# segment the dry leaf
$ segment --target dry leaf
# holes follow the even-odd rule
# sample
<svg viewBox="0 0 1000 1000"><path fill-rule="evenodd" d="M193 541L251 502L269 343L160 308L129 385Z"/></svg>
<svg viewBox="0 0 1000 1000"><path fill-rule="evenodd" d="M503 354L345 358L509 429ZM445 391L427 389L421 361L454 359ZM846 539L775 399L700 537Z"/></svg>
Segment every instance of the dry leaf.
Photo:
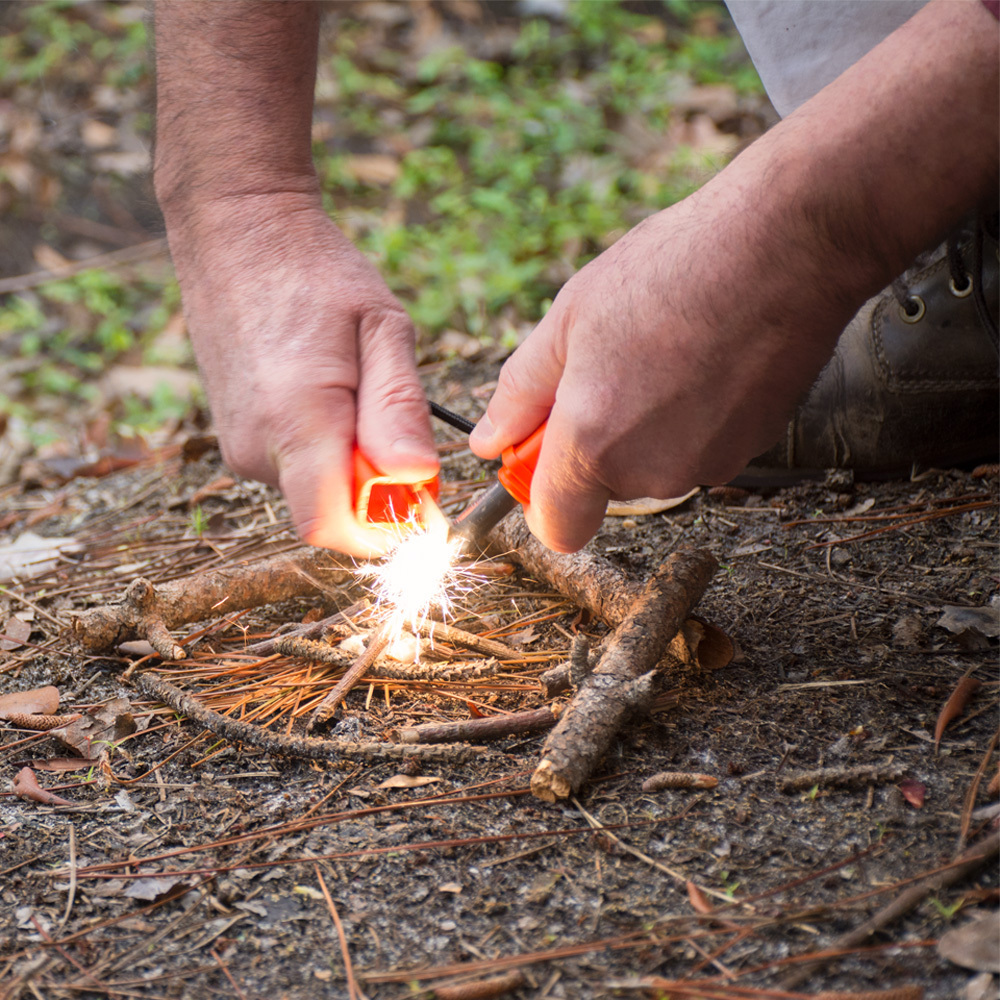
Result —
<svg viewBox="0 0 1000 1000"><path fill-rule="evenodd" d="M96 760L102 751L134 732L137 727L130 711L130 703L125 699L116 699L91 711L64 727L52 730L50 734L88 760Z"/></svg>
<svg viewBox="0 0 1000 1000"><path fill-rule="evenodd" d="M914 808L919 809L923 806L926 794L926 786L922 783L913 779L907 779L900 782L898 787L903 796Z"/></svg>
<svg viewBox="0 0 1000 1000"><path fill-rule="evenodd" d="M76 804L65 799L39 786L34 773L30 767L22 767L12 781L12 789L18 797L35 801L44 804L54 806L72 806Z"/></svg>
<svg viewBox="0 0 1000 1000"><path fill-rule="evenodd" d="M27 530L11 543L0 547L0 583L8 583L16 578L25 580L47 573L57 565L60 556L63 551L77 551L79 546L74 538L45 538Z"/></svg>
<svg viewBox="0 0 1000 1000"><path fill-rule="evenodd" d="M463 892L463 887L458 882L450 882L442 884L438 887L438 891L441 892L457 894Z"/></svg>
<svg viewBox="0 0 1000 1000"><path fill-rule="evenodd" d="M59 691L53 685L21 692L12 692L0 696L0 719L7 719L9 714L29 714L48 715L55 714L59 708Z"/></svg>
<svg viewBox="0 0 1000 1000"><path fill-rule="evenodd" d="M948 960L965 968L983 972L1000 973L1000 910L980 911L973 920L961 926L948 930L940 939L938 947L940 954Z"/></svg>
<svg viewBox="0 0 1000 1000"><path fill-rule="evenodd" d="M935 748L939 746L940 741L948 725L962 714L969 701L982 684L979 680L970 676L964 676L959 681L941 711L937 720L934 736Z"/></svg>
<svg viewBox="0 0 1000 1000"><path fill-rule="evenodd" d="M968 607L947 605L942 606L943 614L936 624L955 634L961 634L968 631L974 631L986 637L993 638L1000 637L1000 599L994 595L989 605L972 608Z"/></svg>
<svg viewBox="0 0 1000 1000"><path fill-rule="evenodd" d="M387 779L376 787L381 789L408 788L420 787L440 781L441 777L427 776L413 776L405 774L398 774Z"/></svg>
<svg viewBox="0 0 1000 1000"><path fill-rule="evenodd" d="M604 516L621 517L627 517L654 514L679 506L699 493L701 487L696 487L683 496L668 499L640 498L624 501L609 501Z"/></svg>
<svg viewBox="0 0 1000 1000"><path fill-rule="evenodd" d="M3 629L3 634L0 638L0 650L6 651L18 648L29 638L32 630L31 624L15 615L11 615Z"/></svg>
<svg viewBox="0 0 1000 1000"><path fill-rule="evenodd" d="M130 881L123 894L128 897L153 902L161 900L169 895L172 896L181 894L181 891L187 891L188 885L178 876L140 878Z"/></svg>

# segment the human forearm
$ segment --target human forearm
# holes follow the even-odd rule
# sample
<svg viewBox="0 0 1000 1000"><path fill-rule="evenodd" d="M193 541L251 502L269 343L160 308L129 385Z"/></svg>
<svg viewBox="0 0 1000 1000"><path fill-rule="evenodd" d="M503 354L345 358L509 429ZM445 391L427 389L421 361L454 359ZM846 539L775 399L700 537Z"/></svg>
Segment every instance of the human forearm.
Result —
<svg viewBox="0 0 1000 1000"><path fill-rule="evenodd" d="M936 244L971 209L995 207L998 181L998 103L1000 55L998 23L977 0L935 0L817 95L752 146L695 197L724 197L749 220L743 230L751 243L758 239L773 261L785 258L791 271L800 270L799 280L808 278L810 267L829 294L845 298L852 308L898 275L919 252Z"/></svg>
<svg viewBox="0 0 1000 1000"><path fill-rule="evenodd" d="M205 2L201 0L159 0L155 5L157 84L157 127L155 178L157 196L169 224L184 224L195 207L221 199L288 194L317 196L317 186L311 158L311 125L319 17L318 5L311 2Z"/></svg>

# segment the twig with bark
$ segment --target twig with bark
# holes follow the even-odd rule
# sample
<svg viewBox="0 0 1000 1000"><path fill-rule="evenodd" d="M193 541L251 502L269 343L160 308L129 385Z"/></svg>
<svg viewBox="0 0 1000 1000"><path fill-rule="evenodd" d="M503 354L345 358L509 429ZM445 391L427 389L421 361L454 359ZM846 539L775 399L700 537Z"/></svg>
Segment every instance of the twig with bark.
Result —
<svg viewBox="0 0 1000 1000"><path fill-rule="evenodd" d="M852 767L830 767L786 774L780 779L778 784L781 791L787 793L808 790L816 786L835 788L858 788L895 781L904 775L906 768L898 764L881 766L877 765L860 765Z"/></svg>
<svg viewBox="0 0 1000 1000"><path fill-rule="evenodd" d="M358 681L366 669L370 667L388 644L390 637L390 629L388 625L383 625L369 635L367 644L364 650L354 661L343 676L314 710L307 725L307 731L311 731L315 725L328 719L333 715L337 707Z"/></svg>
<svg viewBox="0 0 1000 1000"><path fill-rule="evenodd" d="M319 760L335 760L347 758L382 759L399 759L416 756L424 760L460 763L482 752L481 748L440 744L424 746L420 745L288 737L268 731L256 725L227 717L206 708L195 699L168 682L148 673L136 673L132 682L144 694L161 702L217 735L229 740L246 744L276 755Z"/></svg>
<svg viewBox="0 0 1000 1000"><path fill-rule="evenodd" d="M462 740L473 741L485 741L498 739L508 736L542 731L555 725L561 713L561 706L545 706L541 708L486 718L469 719L447 723L434 723L411 727L404 727L399 730L398 737L403 744L450 742Z"/></svg>
<svg viewBox="0 0 1000 1000"><path fill-rule="evenodd" d="M910 886L858 927L834 939L825 951L837 954L864 944L869 937L886 927L918 906L927 896L957 883L973 875L986 866L994 863L1000 854L1000 832L993 832L958 856L953 864ZM796 970L780 982L783 990L793 990L807 979L823 965L826 959L819 959Z"/></svg>
<svg viewBox="0 0 1000 1000"><path fill-rule="evenodd" d="M185 651L170 637L169 630L185 623L200 621L226 613L325 591L351 577L352 569L348 560L324 549L301 547L288 552L255 561L213 569L158 586L141 577L131 583L119 601L82 612L74 618L72 628L77 639L86 650L96 653L108 652L121 643L136 639L146 639L161 657L172 660L184 659Z"/></svg>
<svg viewBox="0 0 1000 1000"><path fill-rule="evenodd" d="M716 558L704 550L684 550L673 553L654 574L638 601L606 645L600 661L546 740L541 760L531 779L532 794L550 803L568 797L580 788L609 747L626 718L651 697L654 689L654 669L706 587L717 566Z"/></svg>

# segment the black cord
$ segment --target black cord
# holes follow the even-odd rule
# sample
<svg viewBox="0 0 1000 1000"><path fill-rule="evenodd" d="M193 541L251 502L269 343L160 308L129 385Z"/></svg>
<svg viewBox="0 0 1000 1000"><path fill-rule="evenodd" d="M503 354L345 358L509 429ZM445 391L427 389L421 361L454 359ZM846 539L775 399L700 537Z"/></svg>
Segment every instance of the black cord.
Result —
<svg viewBox="0 0 1000 1000"><path fill-rule="evenodd" d="M430 406L431 414L452 426L468 434L471 433L475 426L475 422L469 420L431 400Z"/></svg>

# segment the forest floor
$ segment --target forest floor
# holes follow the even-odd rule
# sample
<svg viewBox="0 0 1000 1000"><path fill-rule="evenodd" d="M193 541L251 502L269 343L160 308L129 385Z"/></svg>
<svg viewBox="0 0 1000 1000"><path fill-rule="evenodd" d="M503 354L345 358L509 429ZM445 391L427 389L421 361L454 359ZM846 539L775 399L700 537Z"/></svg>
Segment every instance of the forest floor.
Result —
<svg viewBox="0 0 1000 1000"><path fill-rule="evenodd" d="M590 548L640 584L678 546L708 548L722 564L696 611L730 635L738 654L722 669L673 668L655 712L627 728L579 797L550 806L527 791L545 734L505 737L464 762L302 761L221 739L143 696L122 675L137 655L85 655L66 627L73 613L117 599L133 576L196 583L199 570L236 565L295 542L277 495L228 479L211 444L193 438L124 471L66 479L44 464L4 493L5 532L62 538L45 572L0 592L0 616L13 640L0 661L3 691L58 687L62 712L88 711L114 698L126 698L140 729L114 744L104 767L73 759L54 737L6 727L0 757L5 784L25 766L72 806L48 806L0 791L0 974L8 996L347 998L345 953L363 996L396 1000L455 977L477 981L520 970L524 983L503 996L581 1000L609 996L792 997L917 985L933 1000L959 997L971 974L940 956L937 940L996 902L993 878L972 878L930 894L913 911L822 964L801 985L778 993L794 958L829 944L985 833L984 821L970 818L995 770L990 748L997 725L995 619L997 476L931 470L908 482L854 483L842 476L768 492L699 494L673 511L608 520ZM338 717L336 731L378 741L413 723L495 715L543 705L538 673L566 658L573 633L599 638L608 629L550 588L520 573L484 579L455 602L452 624L502 641L517 653L495 673L469 680L362 681ZM281 625L351 604L366 587L356 580L343 587L173 629L189 658L171 664L148 658L137 668L170 680L210 707L285 732L299 730L334 669L292 658L247 656L240 651ZM481 409L496 373L495 363L456 362L426 371L429 394L471 417ZM451 428L443 428L444 506L451 514L466 501L481 467ZM810 768L865 766L880 773L853 786L781 791L781 778ZM934 746L935 721L960 679L971 671L984 685ZM643 779L663 770L708 773L719 780L711 790L642 791ZM970 608L978 627L954 634L938 624L948 605Z"/></svg>

